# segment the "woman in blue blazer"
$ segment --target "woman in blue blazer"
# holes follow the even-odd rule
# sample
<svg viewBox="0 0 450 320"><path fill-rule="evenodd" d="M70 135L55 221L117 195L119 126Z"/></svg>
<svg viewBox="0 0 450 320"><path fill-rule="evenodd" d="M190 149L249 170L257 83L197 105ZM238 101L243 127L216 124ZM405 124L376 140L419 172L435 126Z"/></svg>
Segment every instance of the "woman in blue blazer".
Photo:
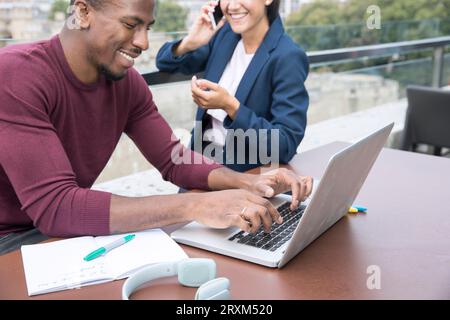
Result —
<svg viewBox="0 0 450 320"><path fill-rule="evenodd" d="M191 147L237 171L245 171L268 162L287 163L293 158L305 132L307 111L309 103L309 97L304 85L309 71L309 63L305 53L285 32L278 12L280 0L221 0L220 4L215 0L202 7L201 14L186 37L181 40L166 43L159 51L157 57L157 66L160 71L193 74L204 72L204 79L199 80L194 76L191 83L193 100L199 105L196 117L196 127L193 131ZM215 29L208 13L220 8L224 16Z"/></svg>

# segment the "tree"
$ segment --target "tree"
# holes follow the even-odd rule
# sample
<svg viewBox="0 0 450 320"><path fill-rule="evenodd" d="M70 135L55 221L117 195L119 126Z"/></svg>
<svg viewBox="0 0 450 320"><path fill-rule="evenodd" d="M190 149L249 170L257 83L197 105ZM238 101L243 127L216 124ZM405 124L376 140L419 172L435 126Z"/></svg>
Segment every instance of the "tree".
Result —
<svg viewBox="0 0 450 320"><path fill-rule="evenodd" d="M185 31L186 27L186 19L188 14L188 10L177 4L171 0L167 0L165 1L158 1L157 6L156 18L156 22L153 28L155 31L168 32Z"/></svg>
<svg viewBox="0 0 450 320"><path fill-rule="evenodd" d="M287 31L297 43L301 44L306 50L321 50L334 48L419 39L450 34L450 20L447 15L450 10L450 0L348 0L344 2L337 0L317 0L301 7L299 11L292 14L286 20ZM382 28L371 30L367 28L366 23L368 17L367 8L371 5L376 5L381 9Z"/></svg>
<svg viewBox="0 0 450 320"><path fill-rule="evenodd" d="M64 18L67 18L67 10L69 6L69 0L55 0L52 5L49 15L49 19L54 21L58 13L60 13L64 15Z"/></svg>

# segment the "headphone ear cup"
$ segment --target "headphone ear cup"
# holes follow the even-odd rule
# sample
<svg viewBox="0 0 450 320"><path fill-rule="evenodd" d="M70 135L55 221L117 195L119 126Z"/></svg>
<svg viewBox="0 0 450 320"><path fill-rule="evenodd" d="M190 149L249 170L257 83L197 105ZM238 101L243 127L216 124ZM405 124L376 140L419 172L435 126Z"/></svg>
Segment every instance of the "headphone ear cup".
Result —
<svg viewBox="0 0 450 320"><path fill-rule="evenodd" d="M230 283L229 279L221 277L223 278L217 278L207 282L200 286L195 295L195 300L230 300L230 291L229 289Z"/></svg>
<svg viewBox="0 0 450 320"><path fill-rule="evenodd" d="M178 263L178 279L180 283L185 286L194 287L198 287L207 282L215 278L216 274L216 265L214 260L205 258L188 258L190 259L183 260Z"/></svg>

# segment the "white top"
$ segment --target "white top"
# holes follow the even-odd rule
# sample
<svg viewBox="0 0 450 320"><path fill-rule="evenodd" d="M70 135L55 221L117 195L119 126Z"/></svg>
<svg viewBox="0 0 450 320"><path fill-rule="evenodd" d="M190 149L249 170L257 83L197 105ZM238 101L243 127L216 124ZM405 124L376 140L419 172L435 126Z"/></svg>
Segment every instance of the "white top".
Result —
<svg viewBox="0 0 450 320"><path fill-rule="evenodd" d="M228 63L218 84L222 87L227 90L230 95L234 96L245 72L247 69L254 55L255 54L246 54L242 39L238 43L235 49L232 57ZM204 136L205 140L213 142L218 145L225 146L226 130L223 125L223 122L228 113L221 109L208 109L206 112L212 116L212 129L206 131Z"/></svg>

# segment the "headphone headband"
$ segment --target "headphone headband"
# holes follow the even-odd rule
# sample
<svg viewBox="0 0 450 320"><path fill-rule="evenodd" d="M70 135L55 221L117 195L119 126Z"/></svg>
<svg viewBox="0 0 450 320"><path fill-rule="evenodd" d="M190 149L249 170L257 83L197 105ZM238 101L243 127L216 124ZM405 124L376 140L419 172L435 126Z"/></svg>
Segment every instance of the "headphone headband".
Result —
<svg viewBox="0 0 450 320"><path fill-rule="evenodd" d="M122 300L129 300L129 296L140 286L146 282L160 278L166 277L173 276L177 274L177 263L171 262L167 262L148 266L138 271L134 274L129 277L125 282L122 288Z"/></svg>
<svg viewBox="0 0 450 320"><path fill-rule="evenodd" d="M229 286L230 282L227 278L220 278L214 279L216 274L216 265L213 259L193 258L182 260L178 262L166 262L148 266L131 275L125 282L122 288L122 300L128 300L130 296L135 290L146 282L160 278L178 275L178 279L181 285L192 287L199 287L195 296L195 300L216 300L220 299L224 300L230 298Z"/></svg>

